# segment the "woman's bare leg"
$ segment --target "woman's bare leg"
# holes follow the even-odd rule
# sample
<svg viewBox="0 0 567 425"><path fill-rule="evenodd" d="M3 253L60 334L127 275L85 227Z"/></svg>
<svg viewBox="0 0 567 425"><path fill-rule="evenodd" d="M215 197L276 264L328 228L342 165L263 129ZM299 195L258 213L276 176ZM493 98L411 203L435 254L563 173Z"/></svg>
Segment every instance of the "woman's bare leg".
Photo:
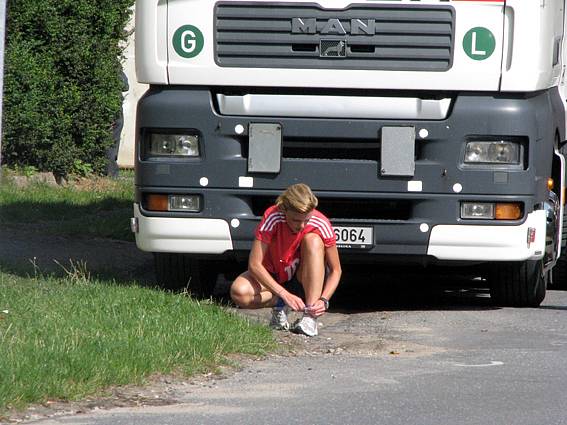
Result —
<svg viewBox="0 0 567 425"><path fill-rule="evenodd" d="M324 244L320 236L314 233L307 233L304 237L301 244L301 259L299 268L297 274L298 279L303 286L306 298L305 305L311 305L315 304L322 294L325 275L325 249Z"/></svg>
<svg viewBox="0 0 567 425"><path fill-rule="evenodd" d="M230 291L231 298L239 307L247 309L255 309L274 306L276 297L272 293L253 278L248 271L246 271L236 278L231 286Z"/></svg>

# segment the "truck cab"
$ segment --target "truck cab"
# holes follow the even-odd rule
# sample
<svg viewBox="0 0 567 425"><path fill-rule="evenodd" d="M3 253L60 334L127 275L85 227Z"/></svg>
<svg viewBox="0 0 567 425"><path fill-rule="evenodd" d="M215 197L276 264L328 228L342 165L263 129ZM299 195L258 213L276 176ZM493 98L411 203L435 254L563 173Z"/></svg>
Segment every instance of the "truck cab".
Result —
<svg viewBox="0 0 567 425"><path fill-rule="evenodd" d="M317 3L294 0L280 1L138 0L136 4L136 67L138 80L151 86L138 104L136 143L136 195L133 224L139 249L155 253L158 281L165 287L187 286L196 294L208 295L222 264L246 258L262 213L289 184L306 182L320 198L320 209L332 220L342 261L402 264L480 266L495 302L500 305L533 306L541 304L548 284L567 285L565 258L565 81L564 0L431 0L367 1L323 0Z"/></svg>

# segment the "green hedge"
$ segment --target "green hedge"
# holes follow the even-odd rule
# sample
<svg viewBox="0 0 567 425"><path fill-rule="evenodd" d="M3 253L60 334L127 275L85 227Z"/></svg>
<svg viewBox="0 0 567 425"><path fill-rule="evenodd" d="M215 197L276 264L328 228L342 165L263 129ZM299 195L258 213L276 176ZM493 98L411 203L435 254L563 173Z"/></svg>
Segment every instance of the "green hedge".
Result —
<svg viewBox="0 0 567 425"><path fill-rule="evenodd" d="M130 8L135 0L8 0L4 87L3 162L13 166L30 166L64 176L85 167L99 173L104 172L106 165L106 151L113 143L112 129L121 109L123 83L120 77L122 54L121 46L127 35L124 29L130 16Z"/></svg>

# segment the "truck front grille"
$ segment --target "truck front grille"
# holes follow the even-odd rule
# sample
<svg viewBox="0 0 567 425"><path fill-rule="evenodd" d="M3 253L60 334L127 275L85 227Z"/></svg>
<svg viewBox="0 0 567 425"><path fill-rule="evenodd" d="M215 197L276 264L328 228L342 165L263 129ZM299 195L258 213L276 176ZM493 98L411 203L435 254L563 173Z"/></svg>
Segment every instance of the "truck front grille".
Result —
<svg viewBox="0 0 567 425"><path fill-rule="evenodd" d="M297 139L284 137L282 145L282 159L305 159L338 160L342 159L375 161L376 163L380 158L380 144L378 140L371 141L362 139L361 140L351 139ZM248 140L241 139L241 156L247 159L249 154Z"/></svg>
<svg viewBox="0 0 567 425"><path fill-rule="evenodd" d="M379 138L372 140L364 139L317 138L308 138L304 139L284 137L282 141L282 159L331 160L348 160L371 161L378 163L381 158L381 144ZM239 138L240 149L241 157L247 159L249 155L249 146L247 138ZM415 160L421 160L422 145L418 143L415 147Z"/></svg>
<svg viewBox="0 0 567 425"><path fill-rule="evenodd" d="M423 5L412 5L356 4L340 10L323 8L313 3L218 2L215 8L215 60L219 66L228 67L308 68L428 71L446 71L452 66L455 20L452 6Z"/></svg>
<svg viewBox="0 0 567 425"><path fill-rule="evenodd" d="M412 215L413 202L408 200L365 199L343 198L318 196L319 203L317 209L321 211L332 220L371 220L375 221L384 220L409 220ZM263 196L252 196L249 201L254 215L261 217L267 208L275 203L277 197Z"/></svg>

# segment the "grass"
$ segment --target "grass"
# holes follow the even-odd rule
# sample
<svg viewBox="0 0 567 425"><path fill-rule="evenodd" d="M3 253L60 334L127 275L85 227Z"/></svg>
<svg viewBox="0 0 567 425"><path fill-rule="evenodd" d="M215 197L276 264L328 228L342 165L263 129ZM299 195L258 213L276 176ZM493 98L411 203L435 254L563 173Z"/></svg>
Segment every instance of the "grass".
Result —
<svg viewBox="0 0 567 425"><path fill-rule="evenodd" d="M209 302L198 302L183 294L173 294L134 285L125 286L91 279L81 268L70 269L64 278L44 276L24 277L0 270L0 412L50 400L75 400L90 394L94 394L111 385L140 384L153 373L190 375L199 372L210 371L227 362L226 355L233 353L259 355L275 347L271 331L263 326L251 323Z"/></svg>
<svg viewBox="0 0 567 425"><path fill-rule="evenodd" d="M215 371L232 354L258 355L275 348L273 336L267 327L252 323L211 302L199 302L184 294L173 294L141 286L135 282L119 282L90 277L86 264L77 263L65 266L63 276L44 275L34 266L35 277L8 265L9 259L0 259L0 417L30 404L56 400L75 400L100 393L112 385L143 384L148 377L158 374L172 374L186 376L201 372ZM0 182L0 226L14 226L18 229L76 237L104 237L132 241L129 224L134 196L134 177L132 172L126 172L117 179L97 178L76 180L65 186L52 186L36 183L20 188L5 177Z"/></svg>
<svg viewBox="0 0 567 425"><path fill-rule="evenodd" d="M40 225L43 232L64 235L111 238L130 241L134 239L129 228L129 218L133 216L132 207L134 199L134 180L132 172L124 172L119 179L97 178L77 180L65 186L51 186L40 183L31 184L23 188L18 187L5 177L0 184L0 225Z"/></svg>

